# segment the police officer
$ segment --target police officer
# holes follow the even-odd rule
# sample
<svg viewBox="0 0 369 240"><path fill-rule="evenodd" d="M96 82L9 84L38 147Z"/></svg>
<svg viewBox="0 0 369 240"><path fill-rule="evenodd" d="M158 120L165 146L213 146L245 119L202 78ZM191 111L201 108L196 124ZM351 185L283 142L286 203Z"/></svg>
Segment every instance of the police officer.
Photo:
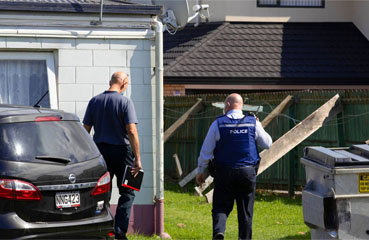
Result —
<svg viewBox="0 0 369 240"><path fill-rule="evenodd" d="M215 158L215 168L216 170L214 178L215 185L214 189L212 214L213 222L213 239L224 239L225 229L227 218L232 210L235 199L237 204L239 231L239 239L251 239L252 235L252 221L257 169L260 158L256 147L268 148L272 145L272 140L270 136L263 128L261 124L254 115L243 115L242 111L243 105L242 97L238 94L234 93L226 97L224 111L225 115L218 117L211 125L203 144L198 161L198 173L196 177L197 182L200 186L205 180L204 171L208 165L210 159Z"/></svg>

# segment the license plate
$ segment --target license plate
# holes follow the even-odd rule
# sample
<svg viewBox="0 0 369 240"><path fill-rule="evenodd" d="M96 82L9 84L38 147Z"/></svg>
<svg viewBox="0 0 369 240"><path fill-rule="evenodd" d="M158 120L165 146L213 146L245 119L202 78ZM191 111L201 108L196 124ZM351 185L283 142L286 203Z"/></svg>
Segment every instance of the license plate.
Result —
<svg viewBox="0 0 369 240"><path fill-rule="evenodd" d="M78 192L59 192L61 193L56 193L55 198L56 208L60 209L61 208L79 207L80 205L80 193Z"/></svg>
<svg viewBox="0 0 369 240"><path fill-rule="evenodd" d="M360 173L359 175L358 184L359 190L358 188L360 194L361 193L369 193L369 173Z"/></svg>

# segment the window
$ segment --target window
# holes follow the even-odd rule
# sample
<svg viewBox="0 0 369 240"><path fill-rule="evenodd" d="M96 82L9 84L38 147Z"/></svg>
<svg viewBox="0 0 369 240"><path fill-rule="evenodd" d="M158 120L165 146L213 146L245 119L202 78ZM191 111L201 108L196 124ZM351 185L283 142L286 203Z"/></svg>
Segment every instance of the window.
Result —
<svg viewBox="0 0 369 240"><path fill-rule="evenodd" d="M42 107L57 109L56 85L55 74L54 57L52 53L46 53L14 52L0 52L0 103L5 104L10 104L32 106L37 103L40 98L48 91L50 91L40 103Z"/></svg>
<svg viewBox="0 0 369 240"><path fill-rule="evenodd" d="M258 7L303 7L312 8L317 7L315 8L320 8L324 7L324 0L257 0L257 3Z"/></svg>
<svg viewBox="0 0 369 240"><path fill-rule="evenodd" d="M13 161L36 162L35 157L38 156L49 156L60 157L70 159L74 163L85 161L98 157L100 154L93 141L87 141L88 134L79 122L75 121L47 121L45 122L27 122L0 124L0 139L4 139L5 144L2 145L0 149L0 159Z"/></svg>

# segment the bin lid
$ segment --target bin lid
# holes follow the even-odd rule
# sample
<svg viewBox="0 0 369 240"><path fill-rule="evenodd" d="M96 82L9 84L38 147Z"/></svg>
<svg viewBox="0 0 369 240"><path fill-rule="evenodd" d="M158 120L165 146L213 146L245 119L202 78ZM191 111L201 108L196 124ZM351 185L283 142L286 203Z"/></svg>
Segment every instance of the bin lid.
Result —
<svg viewBox="0 0 369 240"><path fill-rule="evenodd" d="M365 165L369 165L369 145L365 144L358 145L354 145L350 148L327 148L319 146L306 147L304 153L304 158L308 159L329 167L342 166L352 166Z"/></svg>

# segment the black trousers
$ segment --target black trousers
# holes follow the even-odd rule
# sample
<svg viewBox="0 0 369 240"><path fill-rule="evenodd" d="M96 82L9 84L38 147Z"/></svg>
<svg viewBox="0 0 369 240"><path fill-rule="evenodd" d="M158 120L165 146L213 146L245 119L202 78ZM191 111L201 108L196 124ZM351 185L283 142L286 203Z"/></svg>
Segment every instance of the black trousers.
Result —
<svg viewBox="0 0 369 240"><path fill-rule="evenodd" d="M256 170L254 166L245 166L243 167L218 167L216 168L212 215L213 219L213 237L217 232L225 233L226 223L228 217L234 206L234 201L236 201L238 214L239 235L239 239L252 239L252 224L254 200L256 183Z"/></svg>
<svg viewBox="0 0 369 240"><path fill-rule="evenodd" d="M102 143L97 143L97 146L104 158L112 181L114 176L116 176L117 184L119 191L120 197L118 201L117 209L115 217L115 230L116 234L124 236L127 232L128 228L131 209L135 196L134 190L121 186L122 181L124 172L126 165L132 166L134 161L134 155L132 149L130 145L113 145Z"/></svg>

